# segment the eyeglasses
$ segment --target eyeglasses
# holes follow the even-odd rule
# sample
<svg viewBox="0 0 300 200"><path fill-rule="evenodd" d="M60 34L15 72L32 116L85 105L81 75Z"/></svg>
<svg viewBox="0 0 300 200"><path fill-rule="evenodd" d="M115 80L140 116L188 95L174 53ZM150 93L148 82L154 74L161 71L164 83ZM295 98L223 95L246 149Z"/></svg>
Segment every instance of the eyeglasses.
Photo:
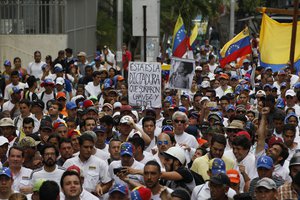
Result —
<svg viewBox="0 0 300 200"><path fill-rule="evenodd" d="M165 144L163 145L168 145L168 141L157 141L157 144L160 145Z"/></svg>
<svg viewBox="0 0 300 200"><path fill-rule="evenodd" d="M183 124L187 121L183 120L179 120L175 119L174 121L175 123L179 123L179 122Z"/></svg>

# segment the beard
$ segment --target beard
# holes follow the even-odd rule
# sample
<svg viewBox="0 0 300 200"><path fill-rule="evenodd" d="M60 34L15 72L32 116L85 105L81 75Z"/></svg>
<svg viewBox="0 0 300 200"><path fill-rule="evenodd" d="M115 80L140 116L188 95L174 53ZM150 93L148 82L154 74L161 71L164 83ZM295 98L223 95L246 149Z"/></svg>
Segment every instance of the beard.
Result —
<svg viewBox="0 0 300 200"><path fill-rule="evenodd" d="M54 159L50 158L49 158L45 161L43 161L44 165L48 167L52 167L52 166L56 165L56 161Z"/></svg>

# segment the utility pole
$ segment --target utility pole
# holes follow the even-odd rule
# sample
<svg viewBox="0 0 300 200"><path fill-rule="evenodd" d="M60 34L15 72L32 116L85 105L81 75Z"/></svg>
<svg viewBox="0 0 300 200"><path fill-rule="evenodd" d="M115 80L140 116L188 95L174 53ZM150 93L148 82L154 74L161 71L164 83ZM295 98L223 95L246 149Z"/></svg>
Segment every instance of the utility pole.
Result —
<svg viewBox="0 0 300 200"><path fill-rule="evenodd" d="M230 28L229 39L232 39L234 36L234 30L235 14L235 0L230 0Z"/></svg>
<svg viewBox="0 0 300 200"><path fill-rule="evenodd" d="M121 69L122 73L123 73L122 66L122 53L123 35L123 0L117 0L117 46L117 64ZM125 74L121 74L123 75Z"/></svg>

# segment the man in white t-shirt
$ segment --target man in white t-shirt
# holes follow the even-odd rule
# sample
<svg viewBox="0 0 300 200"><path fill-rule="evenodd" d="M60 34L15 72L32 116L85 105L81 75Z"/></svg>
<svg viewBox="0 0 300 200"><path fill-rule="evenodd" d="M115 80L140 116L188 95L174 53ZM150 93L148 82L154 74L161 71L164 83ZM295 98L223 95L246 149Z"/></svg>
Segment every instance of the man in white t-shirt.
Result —
<svg viewBox="0 0 300 200"><path fill-rule="evenodd" d="M46 78L40 86L45 88L45 91L41 92L38 96L40 100L42 100L45 104L46 105L49 100L57 98L56 97L56 93L54 91L55 85L53 79L47 78L47 80Z"/></svg>
<svg viewBox="0 0 300 200"><path fill-rule="evenodd" d="M95 96L97 97L101 92L100 82L101 80L101 72L99 71L94 71L93 74L93 81L88 83L85 87L85 94L87 97L90 96Z"/></svg>
<svg viewBox="0 0 300 200"><path fill-rule="evenodd" d="M45 61L41 61L41 52L39 51L35 51L34 54L34 62L29 63L28 67L27 68L27 73L30 75L32 75L36 77L36 78L40 78L40 77L42 73L42 66L47 63L43 62Z"/></svg>
<svg viewBox="0 0 300 200"><path fill-rule="evenodd" d="M6 101L11 100L11 95L14 91L14 88L18 88L20 90L24 90L25 86L25 84L21 82L20 83L19 72L17 71L13 71L10 76L11 83L6 86L4 92L4 100Z"/></svg>

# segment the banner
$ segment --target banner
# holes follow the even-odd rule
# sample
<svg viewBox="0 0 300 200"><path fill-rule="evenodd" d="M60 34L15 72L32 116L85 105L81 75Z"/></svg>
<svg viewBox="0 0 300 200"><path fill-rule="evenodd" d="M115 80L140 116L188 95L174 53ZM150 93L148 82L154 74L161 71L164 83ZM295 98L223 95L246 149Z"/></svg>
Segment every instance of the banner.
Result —
<svg viewBox="0 0 300 200"><path fill-rule="evenodd" d="M170 78L169 77L168 87L174 89L184 89L189 90L191 87L195 69L195 61L192 59L185 59L173 57L171 61Z"/></svg>
<svg viewBox="0 0 300 200"><path fill-rule="evenodd" d="M289 61L290 50L292 30L292 23L280 23L270 18L267 14L263 14L262 22L261 26L259 46L261 66L266 67L272 67L273 72L278 71L282 68L286 66ZM300 60L299 62L300 56L300 22L298 22L297 34L296 39L295 52L294 61L297 72L300 65Z"/></svg>
<svg viewBox="0 0 300 200"><path fill-rule="evenodd" d="M128 81L128 90L129 104L132 106L137 106L154 107L156 108L161 107L161 63L134 62L129 62Z"/></svg>
<svg viewBox="0 0 300 200"><path fill-rule="evenodd" d="M221 67L223 67L227 64L231 62L236 60L238 58L251 53L252 52L251 48L249 32L248 28L246 28L228 42L226 43L220 51L220 63Z"/></svg>

